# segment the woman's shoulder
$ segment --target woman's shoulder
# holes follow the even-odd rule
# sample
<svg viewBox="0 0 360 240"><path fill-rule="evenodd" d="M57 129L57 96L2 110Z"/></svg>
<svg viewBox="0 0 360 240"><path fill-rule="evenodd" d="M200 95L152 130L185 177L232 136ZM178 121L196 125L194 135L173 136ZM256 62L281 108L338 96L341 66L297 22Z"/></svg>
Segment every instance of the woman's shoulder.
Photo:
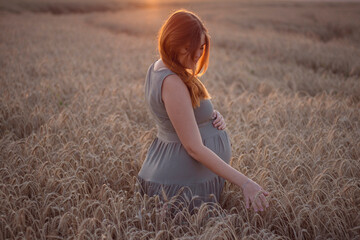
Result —
<svg viewBox="0 0 360 240"><path fill-rule="evenodd" d="M162 100L164 100L164 93L171 99L183 99L189 97L189 90L188 90L186 85L177 74L172 74L166 76L163 81L162 88Z"/></svg>
<svg viewBox="0 0 360 240"><path fill-rule="evenodd" d="M176 81L181 80L179 76L168 68L169 67L166 67L164 63L160 59L155 62L151 64L150 69L151 72L154 73L154 77L161 80L161 85L162 85L165 79L175 79L169 81Z"/></svg>
<svg viewBox="0 0 360 240"><path fill-rule="evenodd" d="M158 59L157 61L152 63L149 68L148 76L146 76L151 78L150 82L159 86L161 86L161 89L163 89L165 84L167 87L164 88L166 88L170 87L171 88L178 88L184 86L185 86L185 84L178 75L162 64L160 61L160 64ZM159 65L156 64L158 63Z"/></svg>

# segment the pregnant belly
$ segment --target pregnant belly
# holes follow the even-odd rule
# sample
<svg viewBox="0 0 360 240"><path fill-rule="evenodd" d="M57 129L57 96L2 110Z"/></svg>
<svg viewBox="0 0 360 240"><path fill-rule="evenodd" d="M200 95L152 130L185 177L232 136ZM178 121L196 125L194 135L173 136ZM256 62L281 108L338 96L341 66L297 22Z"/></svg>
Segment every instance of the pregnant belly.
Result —
<svg viewBox="0 0 360 240"><path fill-rule="evenodd" d="M158 132L158 136L150 147L149 151L142 167L139 173L139 176L146 180L156 182L173 184L174 183L188 184L192 183L205 181L215 177L217 175L188 154L175 133L175 134L164 133ZM210 149L224 161L229 164L231 157L231 145L226 131L215 128L210 121L209 122L199 125L199 129L202 139L204 145Z"/></svg>
<svg viewBox="0 0 360 240"><path fill-rule="evenodd" d="M215 153L223 160L227 163L229 163L231 158L232 153L231 150L231 145L227 132L224 130L219 130L213 126L211 122L207 123L202 126L199 126L199 130L203 141L203 144L210 149Z"/></svg>

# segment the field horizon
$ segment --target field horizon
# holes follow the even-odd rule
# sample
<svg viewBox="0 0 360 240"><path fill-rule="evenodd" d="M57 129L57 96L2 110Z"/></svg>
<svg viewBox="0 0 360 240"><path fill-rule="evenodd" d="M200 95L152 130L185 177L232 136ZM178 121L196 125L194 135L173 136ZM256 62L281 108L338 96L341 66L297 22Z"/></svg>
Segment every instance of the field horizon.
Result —
<svg viewBox="0 0 360 240"><path fill-rule="evenodd" d="M60 0L55 2L42 0L0 1L0 173L0 239L360 239L360 3L356 1L182 1L142 1ZM211 39L210 62L208 71L200 78L211 94L214 107L224 116L232 147L231 165L258 183L270 192L270 210L257 213L246 209L240 188L226 181L218 206L205 204L192 216L185 209L173 218L161 218L158 198L138 195L135 190L136 178L150 145L156 136L156 127L148 112L144 97L144 82L147 68L160 57L157 51L157 32L169 14L180 7L198 14L207 26Z"/></svg>

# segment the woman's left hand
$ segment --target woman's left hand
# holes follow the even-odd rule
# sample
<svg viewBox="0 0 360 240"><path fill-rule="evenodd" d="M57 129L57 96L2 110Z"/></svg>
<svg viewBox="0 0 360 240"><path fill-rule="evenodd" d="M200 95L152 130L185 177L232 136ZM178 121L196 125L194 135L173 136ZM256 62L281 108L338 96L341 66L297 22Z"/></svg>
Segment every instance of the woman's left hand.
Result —
<svg viewBox="0 0 360 240"><path fill-rule="evenodd" d="M214 110L212 115L213 121L213 126L219 129L220 130L221 130L225 129L226 125L225 121L222 115L216 110Z"/></svg>

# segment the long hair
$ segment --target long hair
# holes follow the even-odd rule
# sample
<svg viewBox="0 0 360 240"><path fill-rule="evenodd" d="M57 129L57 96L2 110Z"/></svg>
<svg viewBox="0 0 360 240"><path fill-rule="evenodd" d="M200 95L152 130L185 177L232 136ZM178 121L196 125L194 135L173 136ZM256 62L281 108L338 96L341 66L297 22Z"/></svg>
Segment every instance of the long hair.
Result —
<svg viewBox="0 0 360 240"><path fill-rule="evenodd" d="M158 37L158 48L161 58L166 66L180 77L186 85L190 93L193 108L200 106L200 100L205 99L210 99L211 97L206 88L198 77L202 76L207 70L209 61L210 39L208 32L203 23L197 15L189 11L181 9L172 13L160 29ZM179 53L181 47L185 46L185 44L189 44L188 52L191 59L195 58L196 51L199 47L201 43L201 37L203 33L205 36L205 46L202 55L193 69L186 69L178 60Z"/></svg>

